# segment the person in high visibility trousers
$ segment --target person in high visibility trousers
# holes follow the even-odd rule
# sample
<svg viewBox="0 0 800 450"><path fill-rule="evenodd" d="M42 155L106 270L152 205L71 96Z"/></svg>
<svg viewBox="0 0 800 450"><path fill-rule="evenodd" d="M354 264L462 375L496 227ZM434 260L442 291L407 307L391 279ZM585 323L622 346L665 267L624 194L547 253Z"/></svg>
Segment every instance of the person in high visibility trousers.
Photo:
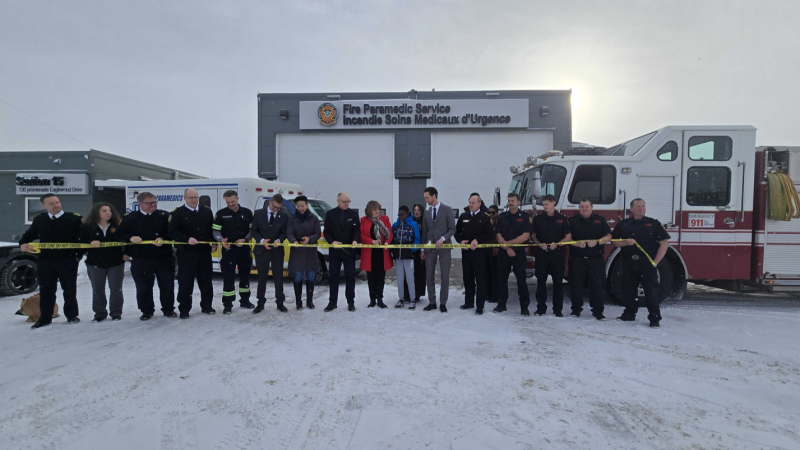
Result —
<svg viewBox="0 0 800 450"><path fill-rule="evenodd" d="M215 240L222 244L220 267L223 274L223 290L222 294L223 314L231 314L236 295L235 281L237 269L239 274L239 289L240 307L250 309L256 307L250 301L250 274L252 263L251 250L249 245L243 245L251 239L251 231L253 215L252 211L239 205L237 191L229 190L222 194L227 206L216 213L212 227L212 234Z"/></svg>

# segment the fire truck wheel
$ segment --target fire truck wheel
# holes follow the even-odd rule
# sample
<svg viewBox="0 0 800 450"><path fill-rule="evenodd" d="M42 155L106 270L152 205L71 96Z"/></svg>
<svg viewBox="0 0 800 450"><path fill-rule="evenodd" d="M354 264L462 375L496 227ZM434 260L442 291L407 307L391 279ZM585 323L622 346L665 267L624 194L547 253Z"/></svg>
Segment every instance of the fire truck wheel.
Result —
<svg viewBox="0 0 800 450"><path fill-rule="evenodd" d="M613 263L607 276L606 291L612 302L619 304L623 304L622 297L623 275L623 268L618 257ZM670 296L673 290L674 274L670 261L666 258L658 264L659 292L659 304ZM640 307L645 307L644 296L643 290L640 285L637 300Z"/></svg>

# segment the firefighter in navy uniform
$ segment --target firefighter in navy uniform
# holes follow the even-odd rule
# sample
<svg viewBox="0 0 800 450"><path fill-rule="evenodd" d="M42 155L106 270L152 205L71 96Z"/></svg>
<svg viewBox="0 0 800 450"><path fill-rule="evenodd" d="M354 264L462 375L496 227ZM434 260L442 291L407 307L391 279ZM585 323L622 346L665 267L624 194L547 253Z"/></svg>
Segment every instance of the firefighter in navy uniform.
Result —
<svg viewBox="0 0 800 450"><path fill-rule="evenodd" d="M572 317L579 317L583 309L583 289L588 285L592 315L598 320L606 319L603 314L604 309L603 292L605 284L604 255L604 243L611 240L611 231L606 220L603 216L593 213L593 206L590 199L584 198L579 203L579 213L569 218L569 223L573 240L578 241L592 240L571 245L569 261L569 282L571 291Z"/></svg>
<svg viewBox="0 0 800 450"><path fill-rule="evenodd" d="M224 307L223 314L231 314L233 302L236 298L235 280L237 269L239 274L239 285L240 307L250 309L256 307L250 301L249 278L252 264L251 247L245 244L250 240L253 215L250 209L239 206L237 191L229 190L223 194L227 207L220 210L216 213L213 226L213 235L215 240L222 243L222 257L220 261L220 267L224 277L222 297Z"/></svg>
<svg viewBox="0 0 800 450"><path fill-rule="evenodd" d="M130 271L136 287L136 297L138 307L142 313L140 320L145 321L150 320L155 312L154 295L154 284L157 280L162 314L168 318L177 318L175 311L175 264L172 245L162 244L161 240L168 240L169 236L168 227L169 213L157 208L157 197L149 191L137 194L138 210L124 216L114 235L115 240L137 244L143 241L154 241L153 245L127 245L127 251L131 258Z"/></svg>
<svg viewBox="0 0 800 450"><path fill-rule="evenodd" d="M37 259L37 276L40 289L40 317L31 328L35 329L49 325L52 321L56 300L57 284L60 283L63 293L64 306L63 311L69 323L80 323L76 287L76 282L79 262L84 252L79 249L42 249ZM82 217L78 214L63 211L58 197L53 194L45 194L40 197L40 202L46 211L35 217L30 227L23 235L20 241L21 252L31 251L28 244L38 239L40 243L79 243L82 224Z"/></svg>
<svg viewBox="0 0 800 450"><path fill-rule="evenodd" d="M506 304L509 296L508 289L508 279L513 269L517 282L518 292L522 316L529 316L529 309L530 299L526 281L526 254L525 247L501 247L498 253L498 267L499 285L498 304L492 312L501 313L507 310ZM519 210L519 196L515 193L509 193L508 198L508 204L509 210L500 215L495 226L496 239L499 244L522 244L527 243L533 230L531 218L526 212Z"/></svg>
<svg viewBox="0 0 800 450"><path fill-rule="evenodd" d="M465 302L460 309L470 309L475 307L475 300L477 294L477 305L476 314L481 315L484 311L488 281L487 276L488 248L477 248L477 245L491 243L494 239L494 232L489 215L481 210L482 201L476 193L469 198L469 208L467 212L462 213L457 222L454 236L457 242L470 245L470 249L462 249L462 260L463 278L465 289Z"/></svg>
<svg viewBox="0 0 800 450"><path fill-rule="evenodd" d="M534 315L541 316L545 314L547 309L547 289L546 284L548 275L552 277L553 285L553 312L556 317L563 317L563 281L565 265L564 255L561 247L554 244L571 240L571 232L568 220L565 216L555 211L556 199L553 195L543 195L542 200L542 207L544 211L533 218L533 226L534 242L540 246L536 251L534 271L537 279L536 297L537 301L537 309Z"/></svg>
<svg viewBox="0 0 800 450"><path fill-rule="evenodd" d="M190 245L177 245L178 273L178 292L177 297L181 319L188 319L192 304L192 295L195 279L200 289L201 299L200 304L203 314L216 314L213 308L212 263L212 253L216 251L216 245L201 244L197 242L208 242L213 240L212 227L214 220L214 214L207 206L199 205L199 195L195 189L189 188L184 191L184 200L185 204L173 210L168 218L170 239L179 242L186 242Z"/></svg>
<svg viewBox="0 0 800 450"><path fill-rule="evenodd" d="M625 321L634 321L638 308L636 301L639 283L644 291L648 312L648 317L651 327L659 328L661 318L658 294L659 290L657 266L663 259L667 251L670 237L659 221L645 216L646 206L644 200L637 198L630 203L632 217L621 221L615 228L612 235L614 239L626 239L626 241L612 242L615 246L621 248L621 259L623 271L623 288L622 299L625 306L625 310L618 320ZM652 264L648 258L636 245L637 242L652 259Z"/></svg>

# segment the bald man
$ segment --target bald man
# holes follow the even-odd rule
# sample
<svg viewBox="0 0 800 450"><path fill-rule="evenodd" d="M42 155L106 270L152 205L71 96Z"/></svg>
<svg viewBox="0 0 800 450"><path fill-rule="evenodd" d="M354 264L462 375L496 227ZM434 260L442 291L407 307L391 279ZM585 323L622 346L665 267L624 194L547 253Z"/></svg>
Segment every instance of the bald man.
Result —
<svg viewBox="0 0 800 450"><path fill-rule="evenodd" d="M349 208L351 201L349 196L346 192L342 192L337 195L337 207L330 210L326 213L324 225L325 225L324 236L327 242L334 245L341 244L356 244L360 242L360 220L357 210ZM344 266L346 281L346 288L345 293L349 311L355 311L354 301L355 295L355 262L358 249L348 248L330 248L329 253L329 302L324 311L329 312L337 308L340 270Z"/></svg>
<svg viewBox="0 0 800 450"><path fill-rule="evenodd" d="M170 240L184 242L189 245L177 245L178 273L178 292L177 297L181 319L188 319L192 304L192 296L195 278L200 290L201 298L200 302L201 310L204 314L215 314L212 304L213 300L212 273L212 253L216 251L216 245L201 244L200 242L214 241L213 230L214 214L206 205L199 205L199 194L195 189L189 188L184 191L184 205L173 210L168 219L168 228Z"/></svg>

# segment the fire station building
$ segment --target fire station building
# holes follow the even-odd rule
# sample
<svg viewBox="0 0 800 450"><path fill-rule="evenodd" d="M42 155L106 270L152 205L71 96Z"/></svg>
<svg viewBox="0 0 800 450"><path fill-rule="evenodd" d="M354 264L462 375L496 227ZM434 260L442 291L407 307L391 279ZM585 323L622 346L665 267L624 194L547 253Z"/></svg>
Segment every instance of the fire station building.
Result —
<svg viewBox="0 0 800 450"><path fill-rule="evenodd" d="M398 206L423 202L422 192L426 186L435 186L443 203L459 209L467 205L469 193L478 192L489 206L497 187L505 195L510 181L509 167L522 165L528 156L535 156L554 149L569 150L572 142L570 90L560 90L411 92L315 93L284 93L258 94L258 174L263 178L303 184L309 196L322 199L334 206L337 192L348 191L352 201L351 207L362 211L369 200L378 200L389 216L394 219Z"/></svg>

